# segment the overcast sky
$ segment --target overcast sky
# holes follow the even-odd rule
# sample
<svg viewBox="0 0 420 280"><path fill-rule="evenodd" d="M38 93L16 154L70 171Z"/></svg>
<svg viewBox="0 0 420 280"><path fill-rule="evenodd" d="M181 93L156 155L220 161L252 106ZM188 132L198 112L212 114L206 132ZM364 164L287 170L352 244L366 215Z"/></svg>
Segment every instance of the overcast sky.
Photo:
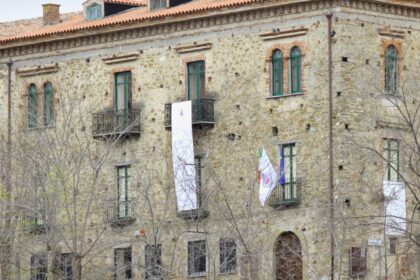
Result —
<svg viewBox="0 0 420 280"><path fill-rule="evenodd" d="M0 0L0 22L29 18L40 17L42 16L42 4L47 3L51 3L60 4L60 13L78 11L82 10L82 3L86 0Z"/></svg>

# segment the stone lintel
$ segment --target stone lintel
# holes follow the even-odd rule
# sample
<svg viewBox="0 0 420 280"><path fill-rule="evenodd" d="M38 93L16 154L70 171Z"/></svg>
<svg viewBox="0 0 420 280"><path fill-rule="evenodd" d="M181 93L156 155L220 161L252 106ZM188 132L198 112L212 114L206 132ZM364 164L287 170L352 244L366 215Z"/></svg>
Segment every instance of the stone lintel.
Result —
<svg viewBox="0 0 420 280"><path fill-rule="evenodd" d="M176 52L181 53L179 54L185 53L199 51L207 50L211 48L212 47L212 43L203 43L199 44L195 43L191 45L184 45L178 46L174 48Z"/></svg>
<svg viewBox="0 0 420 280"><path fill-rule="evenodd" d="M126 62L133 61L137 60L139 56L139 53L135 52L137 53L131 53L121 54L103 57L102 60L107 64L111 64L122 63Z"/></svg>
<svg viewBox="0 0 420 280"><path fill-rule="evenodd" d="M262 39L263 40L267 41L268 40L280 39L294 37L307 35L308 28L300 28L298 29L293 29L281 31L280 30L273 32L268 32L259 34L259 35Z"/></svg>
<svg viewBox="0 0 420 280"><path fill-rule="evenodd" d="M22 77L27 77L45 74L55 73L59 71L60 69L57 64L48 64L50 65L45 65L33 67L20 68L16 70L17 75L21 76Z"/></svg>

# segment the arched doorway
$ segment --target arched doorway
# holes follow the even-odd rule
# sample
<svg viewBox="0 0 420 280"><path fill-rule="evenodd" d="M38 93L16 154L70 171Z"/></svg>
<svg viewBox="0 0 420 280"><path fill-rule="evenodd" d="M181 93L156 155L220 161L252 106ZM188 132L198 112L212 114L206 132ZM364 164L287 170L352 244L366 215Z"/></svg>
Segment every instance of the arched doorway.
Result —
<svg viewBox="0 0 420 280"><path fill-rule="evenodd" d="M290 232L283 232L277 239L275 246L275 252L276 280L303 280L302 267L302 249L300 241L298 237L294 233Z"/></svg>

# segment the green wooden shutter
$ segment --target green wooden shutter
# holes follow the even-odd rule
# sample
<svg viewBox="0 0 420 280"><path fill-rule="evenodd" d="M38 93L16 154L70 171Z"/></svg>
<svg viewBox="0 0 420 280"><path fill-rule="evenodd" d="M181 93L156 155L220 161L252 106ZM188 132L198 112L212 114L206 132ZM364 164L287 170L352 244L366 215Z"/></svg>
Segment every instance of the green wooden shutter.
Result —
<svg viewBox="0 0 420 280"><path fill-rule="evenodd" d="M385 89L386 93L395 93L397 92L398 80L398 56L397 49L392 45L391 45L386 48L385 59Z"/></svg>
<svg viewBox="0 0 420 280"><path fill-rule="evenodd" d="M283 95L283 56L281 51L277 49L273 52L272 59L272 95L275 96L279 96Z"/></svg>
<svg viewBox="0 0 420 280"><path fill-rule="evenodd" d="M291 51L290 60L290 70L291 94L300 93L302 92L301 82L302 84L301 77L301 52L299 48L297 47L293 47Z"/></svg>
<svg viewBox="0 0 420 280"><path fill-rule="evenodd" d="M33 128L37 126L38 110L38 103L36 87L34 84L31 84L29 88L28 99L28 126L29 128Z"/></svg>

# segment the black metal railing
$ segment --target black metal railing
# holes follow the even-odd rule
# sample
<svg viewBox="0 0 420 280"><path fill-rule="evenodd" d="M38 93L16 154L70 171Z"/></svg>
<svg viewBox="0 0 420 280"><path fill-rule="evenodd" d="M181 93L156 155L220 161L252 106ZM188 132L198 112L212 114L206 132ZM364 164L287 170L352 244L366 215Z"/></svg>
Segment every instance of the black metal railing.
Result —
<svg viewBox="0 0 420 280"><path fill-rule="evenodd" d="M125 225L134 222L135 218L134 206L134 202L130 199L131 200L124 200L120 201L116 200L112 200L106 201L104 216L104 222L117 225Z"/></svg>
<svg viewBox="0 0 420 280"><path fill-rule="evenodd" d="M41 233L46 231L46 226L41 217L39 217L32 215L27 214L23 214L21 217L21 227L23 231L27 231L31 233Z"/></svg>
<svg viewBox="0 0 420 280"><path fill-rule="evenodd" d="M111 110L93 113L92 118L92 133L94 138L110 137L114 135L129 134L140 134L140 109L124 109L122 110Z"/></svg>
<svg viewBox="0 0 420 280"><path fill-rule="evenodd" d="M192 125L203 125L214 126L214 99L198 99L196 100L192 100ZM171 121L172 117L171 106L173 104L165 104L165 127L170 129L171 125Z"/></svg>
<svg viewBox="0 0 420 280"><path fill-rule="evenodd" d="M267 206L268 205L275 208L284 208L299 205L301 201L301 191L302 179L298 178L293 181L288 181L283 185L278 184L272 192L267 202Z"/></svg>
<svg viewBox="0 0 420 280"><path fill-rule="evenodd" d="M209 216L208 205L207 201L206 196L203 191L202 191L198 189L197 192L197 199L198 207L197 209L187 210L178 211L178 217L179 217L185 220L194 220L203 219Z"/></svg>

